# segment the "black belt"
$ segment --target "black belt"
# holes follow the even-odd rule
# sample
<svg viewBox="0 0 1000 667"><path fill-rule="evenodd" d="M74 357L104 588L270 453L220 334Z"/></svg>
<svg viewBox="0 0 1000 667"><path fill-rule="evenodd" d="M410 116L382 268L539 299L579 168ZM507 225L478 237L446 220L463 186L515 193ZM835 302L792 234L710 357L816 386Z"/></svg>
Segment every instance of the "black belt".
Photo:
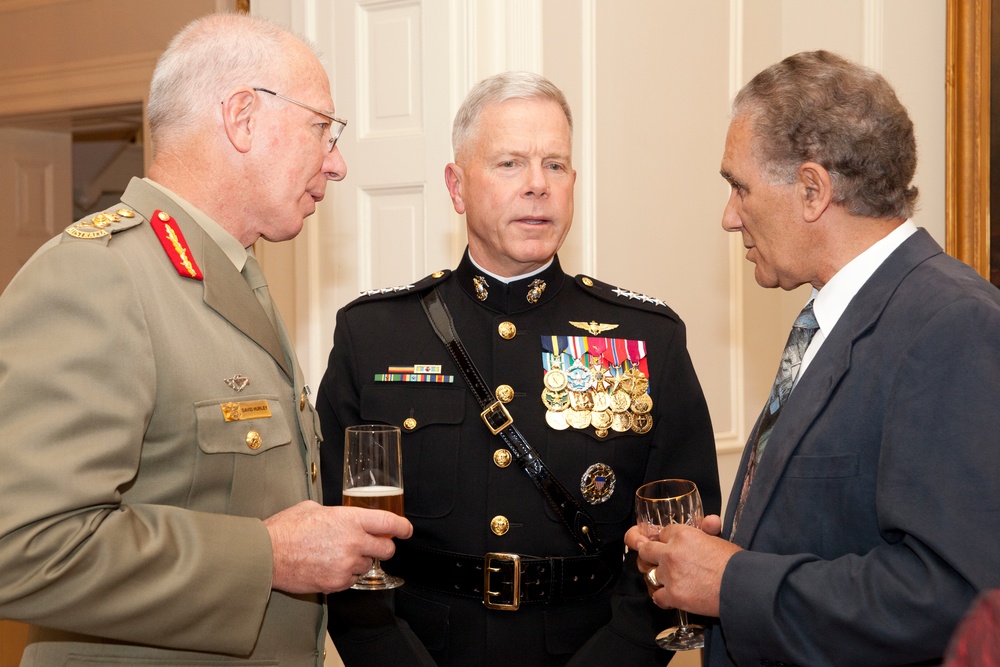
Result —
<svg viewBox="0 0 1000 667"><path fill-rule="evenodd" d="M400 542L389 569L409 584L456 596L482 600L488 609L516 610L523 604L553 604L591 599L613 587L622 569L623 547L601 549L597 555L545 558L508 553L492 552L481 556L419 548Z"/></svg>
<svg viewBox="0 0 1000 667"><path fill-rule="evenodd" d="M483 409L480 417L493 435L498 435L518 463L544 495L585 554L595 554L601 546L594 521L590 516L550 472L533 448L513 425L513 419L504 405L496 399L478 371L459 338L449 312L435 289L421 297L421 301L432 327L455 360L467 383Z"/></svg>

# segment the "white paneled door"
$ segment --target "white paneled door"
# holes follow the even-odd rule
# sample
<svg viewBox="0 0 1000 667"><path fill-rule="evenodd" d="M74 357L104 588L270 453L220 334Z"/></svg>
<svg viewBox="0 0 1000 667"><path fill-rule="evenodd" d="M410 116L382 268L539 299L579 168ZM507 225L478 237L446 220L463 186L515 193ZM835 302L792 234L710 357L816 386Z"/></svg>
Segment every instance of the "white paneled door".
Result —
<svg viewBox="0 0 1000 667"><path fill-rule="evenodd" d="M449 2L415 0L360 0L336 3L334 50L337 106L350 116L350 126L341 141L350 172L334 199L333 227L335 231L328 248L334 259L333 299L339 305L353 298L359 290L403 284L455 263L455 224L443 179L444 166L451 159L450 126L453 113L450 91L451 66Z"/></svg>
<svg viewBox="0 0 1000 667"><path fill-rule="evenodd" d="M315 0L294 0L289 3L270 0L251 3L252 11L281 23L311 38L325 55L337 114L349 122L338 143L349 169L345 181L328 185L326 198L294 244L295 251L262 244L265 270L277 288L276 300L293 333L299 357L311 384L316 385L325 369L337 309L355 298L360 291L409 283L439 269L455 266L465 242L464 225L452 209L442 174L451 157L450 132L452 117L466 90L466 2L462 0L341 0L329 4ZM294 277L294 289L282 290L281 282Z"/></svg>

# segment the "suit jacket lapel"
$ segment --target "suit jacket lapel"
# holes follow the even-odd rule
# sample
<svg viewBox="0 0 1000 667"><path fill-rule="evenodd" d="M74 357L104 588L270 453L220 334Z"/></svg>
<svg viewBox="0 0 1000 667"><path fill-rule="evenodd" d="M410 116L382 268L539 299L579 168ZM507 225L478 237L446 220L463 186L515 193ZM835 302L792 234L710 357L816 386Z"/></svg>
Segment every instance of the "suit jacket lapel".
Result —
<svg viewBox="0 0 1000 667"><path fill-rule="evenodd" d="M223 251L185 211L161 191L139 179L133 179L121 199L149 220L156 209L166 211L176 220L196 262L202 271L205 303L270 354L288 376L292 376L279 336L250 287Z"/></svg>
<svg viewBox="0 0 1000 667"><path fill-rule="evenodd" d="M854 297L791 394L771 432L765 452L760 461L733 542L745 547L750 545L755 531L783 472L805 434L829 400L835 388L850 368L853 347L858 338L874 326L900 282L919 264L942 251L925 230L920 229L891 254ZM745 449L734 491L738 494L746 468L749 445ZM730 528L736 503L731 501L727 510L726 530ZM758 421L750 440L755 436Z"/></svg>

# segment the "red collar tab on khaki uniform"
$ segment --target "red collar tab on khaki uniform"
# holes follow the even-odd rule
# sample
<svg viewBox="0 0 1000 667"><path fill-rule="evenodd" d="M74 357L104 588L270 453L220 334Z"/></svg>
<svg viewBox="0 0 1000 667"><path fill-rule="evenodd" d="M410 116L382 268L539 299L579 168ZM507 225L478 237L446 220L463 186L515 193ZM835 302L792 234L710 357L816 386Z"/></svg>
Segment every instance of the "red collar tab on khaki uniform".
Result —
<svg viewBox="0 0 1000 667"><path fill-rule="evenodd" d="M203 281L203 274L191 256L191 252L177 223L167 212L156 210L150 220L151 225L173 265L181 276Z"/></svg>

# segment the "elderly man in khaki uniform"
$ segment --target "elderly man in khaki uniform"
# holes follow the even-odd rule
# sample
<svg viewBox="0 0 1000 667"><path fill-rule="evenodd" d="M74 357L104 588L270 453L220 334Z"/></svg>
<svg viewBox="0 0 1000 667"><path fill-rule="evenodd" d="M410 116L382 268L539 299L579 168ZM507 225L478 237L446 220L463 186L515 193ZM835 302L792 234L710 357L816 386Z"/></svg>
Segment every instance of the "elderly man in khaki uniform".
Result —
<svg viewBox="0 0 1000 667"><path fill-rule="evenodd" d="M214 15L194 22L175 37L154 72L148 109L155 158L147 179L133 179L118 206L85 218L45 245L21 270L0 299L0 547L0 616L33 624L22 665L87 664L189 664L322 665L326 633L324 593L347 588L373 557L388 558L394 551L390 536L407 537L412 529L406 520L386 512L320 505L319 434L303 377L251 250L257 238L279 241L294 238L325 192L328 180L342 180L347 168L335 144L344 123L335 118L328 79L311 47L275 25L245 16Z"/></svg>

